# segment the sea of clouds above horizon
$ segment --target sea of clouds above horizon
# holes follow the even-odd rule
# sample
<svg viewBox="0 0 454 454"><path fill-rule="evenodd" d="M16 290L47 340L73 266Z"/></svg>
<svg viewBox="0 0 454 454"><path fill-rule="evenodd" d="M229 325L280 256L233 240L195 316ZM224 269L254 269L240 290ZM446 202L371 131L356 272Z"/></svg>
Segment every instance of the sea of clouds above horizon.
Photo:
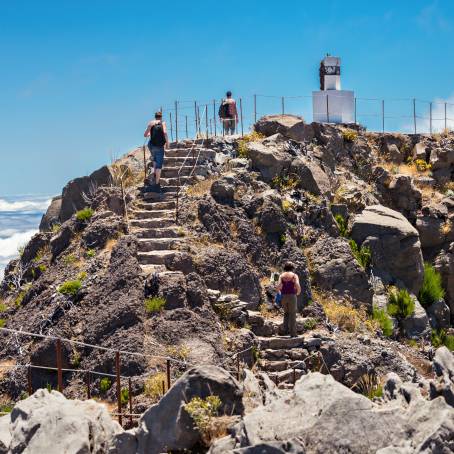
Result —
<svg viewBox="0 0 454 454"><path fill-rule="evenodd" d="M40 221L43 214L46 210L50 203L52 197L41 195L21 195L19 196L0 196L0 282L3 277L5 267L10 260L18 256L20 247L24 246L35 233L37 233Z"/></svg>

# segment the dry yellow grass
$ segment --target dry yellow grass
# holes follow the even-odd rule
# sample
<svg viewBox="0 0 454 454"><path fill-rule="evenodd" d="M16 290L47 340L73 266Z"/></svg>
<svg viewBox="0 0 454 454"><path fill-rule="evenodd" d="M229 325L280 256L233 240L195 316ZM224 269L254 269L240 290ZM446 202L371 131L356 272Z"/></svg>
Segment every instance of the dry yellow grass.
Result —
<svg viewBox="0 0 454 454"><path fill-rule="evenodd" d="M446 235L450 233L452 229L452 222L449 220L446 221L446 222L442 224L440 228L440 232L444 235Z"/></svg>
<svg viewBox="0 0 454 454"><path fill-rule="evenodd" d="M430 170L421 171L413 164L397 164L385 161L380 162L380 166L384 168L393 174L399 174L411 176L413 177L428 176L430 175Z"/></svg>
<svg viewBox="0 0 454 454"><path fill-rule="evenodd" d="M330 322L338 326L342 330L349 332L357 332L366 331L375 332L379 327L377 322L369 318L365 310L356 308L349 302L341 299L336 299L332 296L324 292L313 290L314 300L321 304Z"/></svg>
<svg viewBox="0 0 454 454"><path fill-rule="evenodd" d="M200 181L192 185L187 188L187 194L190 196L199 197L209 193L212 185L214 181L215 181L219 178L217 177L210 177Z"/></svg>
<svg viewBox="0 0 454 454"><path fill-rule="evenodd" d="M167 391L166 376L165 372L158 372L151 376L145 381L144 390L144 394L149 397L153 399L157 400Z"/></svg>
<svg viewBox="0 0 454 454"><path fill-rule="evenodd" d="M3 378L6 373L13 369L16 364L17 363L13 360L3 360L5 361L0 361L0 379Z"/></svg>

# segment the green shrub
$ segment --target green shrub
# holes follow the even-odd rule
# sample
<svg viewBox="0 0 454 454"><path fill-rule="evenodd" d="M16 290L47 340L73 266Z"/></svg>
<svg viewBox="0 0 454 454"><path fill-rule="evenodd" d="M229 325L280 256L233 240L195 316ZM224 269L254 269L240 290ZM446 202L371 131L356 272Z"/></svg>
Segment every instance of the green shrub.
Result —
<svg viewBox="0 0 454 454"><path fill-rule="evenodd" d="M392 336L393 332L393 322L384 309L380 309L375 307L373 309L373 319L377 321L379 324L382 331L384 335L388 337Z"/></svg>
<svg viewBox="0 0 454 454"><path fill-rule="evenodd" d="M392 289L389 294L388 301L387 310L388 314L399 319L403 319L413 314L415 309L415 302L406 289Z"/></svg>
<svg viewBox="0 0 454 454"><path fill-rule="evenodd" d="M76 296L82 286L82 284L80 280L71 280L65 282L58 287L57 291L62 294L68 296Z"/></svg>
<svg viewBox="0 0 454 454"><path fill-rule="evenodd" d="M418 298L423 306L427 307L435 303L444 298L445 292L442 286L441 275L437 272L433 266L426 262L424 265L424 277L422 286L419 292Z"/></svg>
<svg viewBox="0 0 454 454"><path fill-rule="evenodd" d="M14 408L14 404L12 403L3 403L5 404L0 404L0 413L11 413L12 409Z"/></svg>
<svg viewBox="0 0 454 454"><path fill-rule="evenodd" d="M107 377L103 377L100 381L99 384L99 389L100 393L104 394L111 388L112 384L111 380Z"/></svg>
<svg viewBox="0 0 454 454"><path fill-rule="evenodd" d="M308 318L308 319L304 321L304 325L303 326L305 330L313 330L317 325L317 321L313 318Z"/></svg>
<svg viewBox="0 0 454 454"><path fill-rule="evenodd" d="M76 216L77 221L84 222L90 220L94 213L94 211L90 208L84 208L84 209L77 211Z"/></svg>
<svg viewBox="0 0 454 454"><path fill-rule="evenodd" d="M1 318L0 319L0 328L3 328L5 326L6 322L6 320Z"/></svg>
<svg viewBox="0 0 454 454"><path fill-rule="evenodd" d="M358 135L358 133L354 130L350 129L346 129L344 130L343 130L342 134L344 141L349 142L353 142L357 139Z"/></svg>
<svg viewBox="0 0 454 454"><path fill-rule="evenodd" d="M8 308L6 304L2 302L0 302L0 313L7 311Z"/></svg>
<svg viewBox="0 0 454 454"><path fill-rule="evenodd" d="M96 250L94 249L88 249L86 252L86 257L89 258L94 258L96 255Z"/></svg>
<svg viewBox="0 0 454 454"><path fill-rule="evenodd" d="M360 377L360 378L355 384L352 389L355 391L360 393L372 400L376 397L379 398L383 396L383 388L378 378L375 374L367 373Z"/></svg>
<svg viewBox="0 0 454 454"><path fill-rule="evenodd" d="M128 388L122 388L120 393L120 397L121 405L126 405L129 401L129 392Z"/></svg>
<svg viewBox="0 0 454 454"><path fill-rule="evenodd" d="M41 273L43 273L47 270L47 266L43 264L39 264L41 265L38 265L38 269L39 269Z"/></svg>
<svg viewBox="0 0 454 454"><path fill-rule="evenodd" d="M358 247L357 243L352 239L349 242L351 249L353 255L362 268L364 269L368 268L371 262L371 251L369 247L365 246Z"/></svg>
<svg viewBox="0 0 454 454"><path fill-rule="evenodd" d="M217 415L222 402L218 396L212 395L203 399L199 397L193 397L190 402L185 404L184 408L193 420L195 425L201 434L203 439L210 427L212 420Z"/></svg>
<svg viewBox="0 0 454 454"><path fill-rule="evenodd" d="M27 290L21 290L17 296L16 297L14 301L15 306L20 307L22 303L25 296L27 292Z"/></svg>
<svg viewBox="0 0 454 454"><path fill-rule="evenodd" d="M339 232L342 237L347 237L348 235L348 224L345 218L340 214L336 214L334 217L335 220L339 229Z"/></svg>
<svg viewBox="0 0 454 454"><path fill-rule="evenodd" d="M87 277L88 276L86 271L81 271L77 276L77 280L78 280L82 281L86 279Z"/></svg>
<svg viewBox="0 0 454 454"><path fill-rule="evenodd" d="M77 261L77 257L73 254L69 254L63 258L63 261L65 265L72 265L76 263Z"/></svg>
<svg viewBox="0 0 454 454"><path fill-rule="evenodd" d="M450 351L454 351L454 335L448 335L444 329L437 330L433 329L431 335L431 342L434 347L437 348L443 345L447 347Z"/></svg>
<svg viewBox="0 0 454 454"><path fill-rule="evenodd" d="M146 312L150 314L162 311L166 303L166 302L165 298L161 297L154 297L146 299L144 303Z"/></svg>

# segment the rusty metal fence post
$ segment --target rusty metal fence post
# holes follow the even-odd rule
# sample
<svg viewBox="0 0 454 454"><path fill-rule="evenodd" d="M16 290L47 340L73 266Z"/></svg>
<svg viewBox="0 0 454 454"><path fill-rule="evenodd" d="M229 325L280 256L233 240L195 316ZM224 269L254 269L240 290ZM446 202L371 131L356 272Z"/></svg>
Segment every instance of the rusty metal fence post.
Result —
<svg viewBox="0 0 454 454"><path fill-rule="evenodd" d="M285 103L283 95L281 98L281 104L282 116L284 115L285 111Z"/></svg>
<svg viewBox="0 0 454 454"><path fill-rule="evenodd" d="M241 135L244 136L244 132L243 117L243 111L242 102L242 98L239 99L240 103L240 117L241 131Z"/></svg>
<svg viewBox="0 0 454 454"><path fill-rule="evenodd" d="M32 380L32 369L30 364L27 369L27 391L29 396L31 396L33 393Z"/></svg>
<svg viewBox="0 0 454 454"><path fill-rule="evenodd" d="M418 133L417 132L416 114L416 100L417 99L413 98L413 114L414 130L414 134Z"/></svg>
<svg viewBox="0 0 454 454"><path fill-rule="evenodd" d="M120 369L120 352L116 350L115 357L116 381L117 404L118 414L118 421L121 426L122 424L122 415L121 394L121 390Z"/></svg>
<svg viewBox="0 0 454 454"><path fill-rule="evenodd" d="M188 118L186 114L185 116L185 126L186 138L188 138Z"/></svg>
<svg viewBox="0 0 454 454"><path fill-rule="evenodd" d="M129 378L128 381L128 391L129 409L129 414L130 412L129 418L131 426L132 426L133 422L133 418L132 413L133 413L132 408L133 408L132 399L132 387L131 378Z"/></svg>
<svg viewBox="0 0 454 454"><path fill-rule="evenodd" d="M63 387L62 366L62 361L61 344L61 340L59 337L56 341L56 353L57 373L57 378L58 388L57 388L59 392L63 392Z"/></svg>
<svg viewBox="0 0 454 454"><path fill-rule="evenodd" d="M430 134L432 135L433 126L432 123L432 102L430 102L430 107L429 111L430 109L429 115L430 113Z"/></svg>
<svg viewBox="0 0 454 454"><path fill-rule="evenodd" d="M357 99L355 96L354 101L354 123L357 124Z"/></svg>
<svg viewBox="0 0 454 454"><path fill-rule="evenodd" d="M445 101L444 106L444 128L446 132L447 129L447 104Z"/></svg>
<svg viewBox="0 0 454 454"><path fill-rule="evenodd" d="M175 132L176 142L178 142L178 101L175 101Z"/></svg>
<svg viewBox="0 0 454 454"><path fill-rule="evenodd" d="M170 370L171 365L170 363L170 359L167 359L166 363L166 367L167 385L167 389L169 390L171 386L171 368Z"/></svg>
<svg viewBox="0 0 454 454"><path fill-rule="evenodd" d="M258 95L254 94L254 123L258 122L257 121L257 96Z"/></svg>
<svg viewBox="0 0 454 454"><path fill-rule="evenodd" d="M383 134L385 130L385 121L384 104L384 100L382 100L382 130Z"/></svg>
<svg viewBox="0 0 454 454"><path fill-rule="evenodd" d="M194 108L195 124L195 128L196 132L195 136L197 137L198 125L198 118L197 111L198 113L197 101L194 101Z"/></svg>
<svg viewBox="0 0 454 454"><path fill-rule="evenodd" d="M171 140L173 143L173 127L172 114L173 113L169 112L170 124Z"/></svg>
<svg viewBox="0 0 454 454"><path fill-rule="evenodd" d="M217 136L217 132L216 117L216 101L217 100L213 99L213 118L214 132L214 136Z"/></svg>
<svg viewBox="0 0 454 454"><path fill-rule="evenodd" d="M209 132L208 115L208 103L205 107L205 118L206 134L206 135L207 140L209 136Z"/></svg>
<svg viewBox="0 0 454 454"><path fill-rule="evenodd" d="M89 370L87 373L86 383L87 389L87 399L91 399L91 374Z"/></svg>

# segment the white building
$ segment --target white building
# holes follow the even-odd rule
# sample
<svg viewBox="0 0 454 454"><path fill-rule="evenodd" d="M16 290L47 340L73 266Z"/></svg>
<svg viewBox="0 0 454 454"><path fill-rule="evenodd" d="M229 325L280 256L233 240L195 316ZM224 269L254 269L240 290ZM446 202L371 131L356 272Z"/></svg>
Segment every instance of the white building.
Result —
<svg viewBox="0 0 454 454"><path fill-rule="evenodd" d="M313 121L317 122L340 123L353 123L355 120L355 111L354 92L347 90L341 90L340 71L340 57L326 56L322 61L320 67L320 91L313 91L312 95L313 99Z"/></svg>

